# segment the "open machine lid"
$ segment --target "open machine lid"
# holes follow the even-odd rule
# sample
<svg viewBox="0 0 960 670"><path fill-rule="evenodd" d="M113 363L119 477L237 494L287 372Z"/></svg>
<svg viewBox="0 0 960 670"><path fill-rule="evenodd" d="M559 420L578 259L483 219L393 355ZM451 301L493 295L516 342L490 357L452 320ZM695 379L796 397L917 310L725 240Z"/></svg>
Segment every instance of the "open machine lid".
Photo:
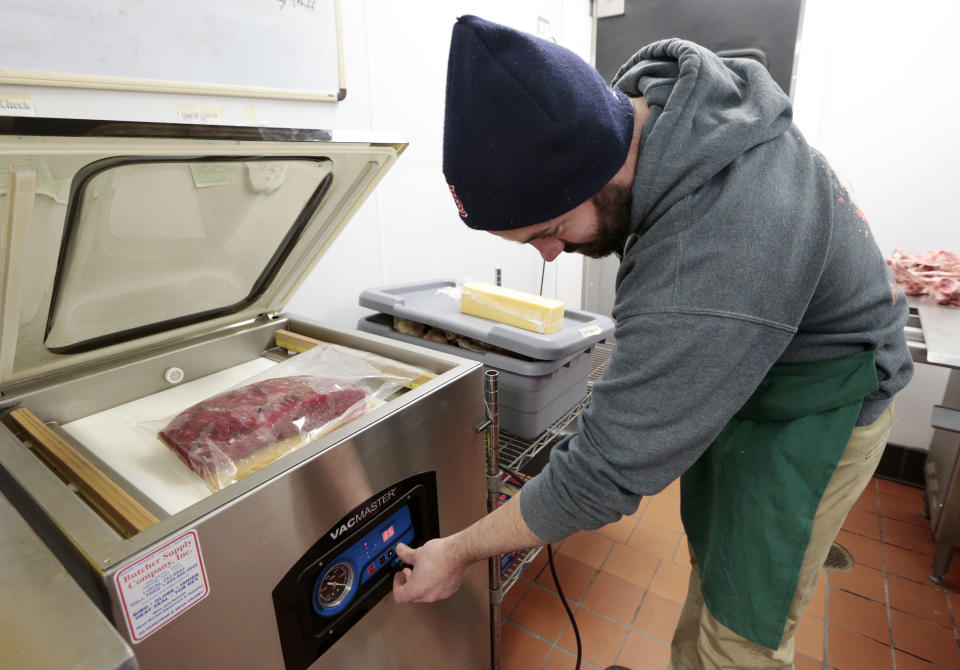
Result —
<svg viewBox="0 0 960 670"><path fill-rule="evenodd" d="M9 117L0 120L0 387L213 331L281 310L363 201L407 145L401 138L304 130Z"/></svg>

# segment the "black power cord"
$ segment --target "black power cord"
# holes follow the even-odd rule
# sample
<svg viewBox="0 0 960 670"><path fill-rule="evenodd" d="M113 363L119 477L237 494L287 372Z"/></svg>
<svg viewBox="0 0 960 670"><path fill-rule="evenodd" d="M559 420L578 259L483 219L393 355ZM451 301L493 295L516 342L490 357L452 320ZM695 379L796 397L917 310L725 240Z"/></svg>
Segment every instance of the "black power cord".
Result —
<svg viewBox="0 0 960 670"><path fill-rule="evenodd" d="M582 645L579 630L575 620L574 615L568 604L559 581L555 566L551 544L546 544L549 565L552 577L562 604L568 616L575 636L577 649L575 670L580 670L582 658ZM510 469L500 465L500 470L517 480L522 486L524 480L521 476Z"/></svg>
<svg viewBox="0 0 960 670"><path fill-rule="evenodd" d="M552 545L547 544L548 562L553 580L558 592L560 599L569 618L576 640L577 647L576 664L575 666L576 670L580 669L582 657L582 647L580 634L573 613L568 604L559 582L553 559Z"/></svg>
<svg viewBox="0 0 960 670"><path fill-rule="evenodd" d="M547 544L548 563L550 568L552 578L557 590L559 597L571 623L572 628L575 636L577 649L575 670L580 670L582 659L582 645L579 630L573 613L568 604L559 581L555 566L551 544ZM521 476L510 469L500 465L500 470L512 477L522 486L524 480ZM546 262L542 259L541 275L539 295L543 296Z"/></svg>

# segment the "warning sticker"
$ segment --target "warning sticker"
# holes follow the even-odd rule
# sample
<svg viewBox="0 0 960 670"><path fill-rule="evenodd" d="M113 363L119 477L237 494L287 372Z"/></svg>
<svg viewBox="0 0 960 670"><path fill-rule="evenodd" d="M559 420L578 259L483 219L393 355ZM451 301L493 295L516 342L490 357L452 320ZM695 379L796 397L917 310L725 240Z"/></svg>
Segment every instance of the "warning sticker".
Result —
<svg viewBox="0 0 960 670"><path fill-rule="evenodd" d="M117 573L115 579L132 641L137 643L168 623L201 600L209 593L209 586L202 559L197 534L191 530Z"/></svg>

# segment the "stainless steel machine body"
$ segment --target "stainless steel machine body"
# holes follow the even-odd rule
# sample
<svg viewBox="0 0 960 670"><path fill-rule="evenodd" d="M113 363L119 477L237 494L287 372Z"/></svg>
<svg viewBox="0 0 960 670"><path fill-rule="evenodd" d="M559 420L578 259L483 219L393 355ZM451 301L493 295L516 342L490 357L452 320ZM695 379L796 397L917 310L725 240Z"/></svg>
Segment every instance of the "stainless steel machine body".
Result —
<svg viewBox="0 0 960 670"><path fill-rule="evenodd" d="M0 425L0 490L127 642L140 668L293 668L281 646L275 590L287 572L327 535L336 538L345 518L396 483L425 473L435 480L438 533L449 534L484 515L484 437L474 429L484 419L482 367L476 362L282 313L281 308L405 145L396 139L374 141L313 131L13 119L0 121L0 158L11 167L6 190L0 190L3 256L0 409L27 408L159 518L156 524L128 537L117 531L40 459L10 424ZM176 509L155 501L110 462L58 427L258 359L274 347L274 335L280 328L427 369L437 376L231 485ZM438 604L398 606L381 591L309 668L489 667L488 584L483 565L476 565L457 595ZM116 216L104 224L98 217L127 212L137 199L119 191L124 184L165 186L198 202L182 211L210 211L206 177L228 187L216 202L236 206L237 193L251 198L242 212L262 210L239 250L215 270L201 271L173 289L163 281L194 273L188 259L169 257L176 271L156 281L130 258L113 258L133 237L149 238L136 253L186 254L201 243L194 229L171 246L146 214L147 225ZM255 267L237 272L251 283L238 289L231 269L261 238L272 242ZM143 585L144 608L135 612L127 601L134 583ZM167 569L169 591L153 595L150 579ZM296 203L271 206L268 199L293 187ZM229 211L205 222L206 229L233 225ZM45 607L50 593L17 605L18 609ZM145 199L145 207L163 208L170 194ZM359 542L351 521L343 545ZM117 242L128 220L137 233ZM99 268L84 268L85 258L101 256ZM217 305L201 295L208 280ZM105 278L103 268L130 273ZM151 463L133 464L150 475ZM59 643L51 629L46 644ZM230 231L229 243L245 232ZM301 621L304 639L313 635Z"/></svg>
<svg viewBox="0 0 960 670"><path fill-rule="evenodd" d="M950 565L954 546L960 546L960 346L956 335L960 326L960 312L956 308L938 305L931 298L910 296L911 315L906 328L906 334L914 361L949 368L950 372L941 405L933 407L931 422L934 432L924 467L926 508L936 548L929 579L939 584L944 584L944 576Z"/></svg>

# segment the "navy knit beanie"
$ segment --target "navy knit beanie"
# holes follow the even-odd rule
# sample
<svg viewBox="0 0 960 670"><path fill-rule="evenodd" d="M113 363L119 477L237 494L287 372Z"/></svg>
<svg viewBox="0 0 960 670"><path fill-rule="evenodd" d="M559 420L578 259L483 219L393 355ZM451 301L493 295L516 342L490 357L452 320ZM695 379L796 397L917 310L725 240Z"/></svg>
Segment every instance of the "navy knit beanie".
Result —
<svg viewBox="0 0 960 670"><path fill-rule="evenodd" d="M607 86L600 74L574 53L554 43L472 16L460 17L453 29L448 65L443 155L443 171L462 220L471 228L494 231L514 229L546 221L567 212L592 197L619 171L626 159L634 129L633 107L626 95Z"/></svg>

